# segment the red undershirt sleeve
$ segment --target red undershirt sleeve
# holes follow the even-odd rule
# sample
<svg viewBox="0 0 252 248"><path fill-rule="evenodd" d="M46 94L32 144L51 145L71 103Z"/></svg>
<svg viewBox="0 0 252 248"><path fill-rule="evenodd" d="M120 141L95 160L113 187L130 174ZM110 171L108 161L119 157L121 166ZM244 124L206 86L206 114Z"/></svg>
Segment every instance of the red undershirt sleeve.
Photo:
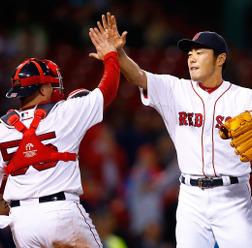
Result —
<svg viewBox="0 0 252 248"><path fill-rule="evenodd" d="M103 95L104 99L104 108L105 108L115 99L119 85L120 75L120 65L118 60L118 56L116 52L110 52L105 55L103 60L104 66L104 71L103 76L98 87L101 91Z"/></svg>

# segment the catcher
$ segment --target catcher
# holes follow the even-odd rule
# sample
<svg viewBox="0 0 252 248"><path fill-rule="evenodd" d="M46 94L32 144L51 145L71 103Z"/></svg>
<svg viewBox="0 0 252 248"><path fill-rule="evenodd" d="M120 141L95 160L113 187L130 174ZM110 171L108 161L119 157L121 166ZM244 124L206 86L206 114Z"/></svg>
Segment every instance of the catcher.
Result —
<svg viewBox="0 0 252 248"><path fill-rule="evenodd" d="M104 108L113 101L116 96L119 83L120 75L118 56L115 48L111 41L108 33L104 36L95 34L90 28L90 37L104 66L104 74L97 88L92 91L82 90L77 90L70 94L67 100L63 100L63 86L59 67L50 60L40 60L35 58L27 59L17 67L12 76L12 87L6 97L20 99L21 109L10 111L0 119L0 184L6 180L6 186L1 188L4 200L9 203L10 211L9 216L4 215L0 216L0 228L10 225L14 240L17 248L32 247L42 247L53 248L57 244L64 244L64 247L83 247L102 248L102 243L89 215L80 203L79 197L83 192L78 157L79 145L87 130L94 125L102 121Z"/></svg>

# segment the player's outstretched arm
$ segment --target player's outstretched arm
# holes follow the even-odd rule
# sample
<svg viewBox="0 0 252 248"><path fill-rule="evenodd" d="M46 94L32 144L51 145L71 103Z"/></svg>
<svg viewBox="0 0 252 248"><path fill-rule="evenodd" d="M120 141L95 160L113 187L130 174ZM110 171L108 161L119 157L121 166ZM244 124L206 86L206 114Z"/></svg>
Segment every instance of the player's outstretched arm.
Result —
<svg viewBox="0 0 252 248"><path fill-rule="evenodd" d="M110 38L109 34L107 30L102 34L97 28L90 28L89 36L97 51L97 53L91 53L90 56L103 61L104 67L104 71L103 76L98 86L102 93L104 98L104 109L115 99L117 92L119 84L120 76L120 67L118 59L118 55L115 47Z"/></svg>
<svg viewBox="0 0 252 248"><path fill-rule="evenodd" d="M126 31L122 33L122 35L119 34L117 26L116 19L114 15L112 15L108 12L106 15L102 15L102 24L98 20L97 24L100 31L103 35L105 34L105 30L108 30L110 37L110 38L117 50L119 59L121 72L123 73L127 80L135 85L144 89L147 89L147 80L145 72L139 67L140 66L128 56L123 49L124 46L126 42L126 37L127 33Z"/></svg>

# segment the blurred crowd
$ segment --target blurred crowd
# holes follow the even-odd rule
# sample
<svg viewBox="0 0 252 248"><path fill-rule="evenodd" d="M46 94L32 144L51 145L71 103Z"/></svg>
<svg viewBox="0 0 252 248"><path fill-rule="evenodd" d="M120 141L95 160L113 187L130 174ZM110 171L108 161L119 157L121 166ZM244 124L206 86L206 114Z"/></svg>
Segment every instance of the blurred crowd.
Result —
<svg viewBox="0 0 252 248"><path fill-rule="evenodd" d="M252 35L244 33L235 40L228 36L222 14L226 7L225 1L214 1L205 9L196 4L191 6L189 1L113 0L92 0L16 1L0 1L0 115L4 114L11 108L19 108L18 101L6 99L5 95L10 87L10 78L16 66L26 58L35 57L40 59L47 58L58 64L62 72L66 96L73 90L79 88L93 89L97 86L104 70L101 62L88 57L89 52L95 52L88 35L89 27L96 27L96 22L101 19L101 14L109 11L116 16L120 33L128 30L126 51L142 68L155 73L169 73L179 77L189 78L186 61L186 56L179 51L176 46L178 40L185 37L192 38L196 32L208 30L219 32L226 38L230 46L230 61L223 78L233 83L252 88ZM174 147L161 119L155 110L141 106L138 87L131 85L122 75L117 99L105 110L104 121L90 129L85 136L79 151L84 193L81 197L81 202L90 214L106 248L175 248L175 218L179 181L179 173ZM0 231L0 248L14 248L9 229ZM242 24L250 28L252 7L247 1Z"/></svg>

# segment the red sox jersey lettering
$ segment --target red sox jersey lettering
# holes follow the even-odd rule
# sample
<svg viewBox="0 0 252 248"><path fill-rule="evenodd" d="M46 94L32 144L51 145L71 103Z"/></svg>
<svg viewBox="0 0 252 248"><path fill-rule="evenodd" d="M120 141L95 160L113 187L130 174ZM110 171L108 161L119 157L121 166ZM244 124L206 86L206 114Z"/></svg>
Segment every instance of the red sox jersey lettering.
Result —
<svg viewBox="0 0 252 248"><path fill-rule="evenodd" d="M233 117L231 117L229 116L225 118L224 116L217 116L216 119L217 123L215 127L219 129L221 125L225 123L227 121Z"/></svg>
<svg viewBox="0 0 252 248"><path fill-rule="evenodd" d="M203 122L203 115L199 113L193 113L179 112L179 125L181 126L185 125L186 127L187 125L197 127L201 127Z"/></svg>
<svg viewBox="0 0 252 248"><path fill-rule="evenodd" d="M203 123L203 115L200 113L193 113L179 112L178 115L179 121L179 125L182 126L188 126L201 127ZM230 116L226 117L220 115L216 117L216 123L215 128L219 129L219 127L231 118Z"/></svg>

